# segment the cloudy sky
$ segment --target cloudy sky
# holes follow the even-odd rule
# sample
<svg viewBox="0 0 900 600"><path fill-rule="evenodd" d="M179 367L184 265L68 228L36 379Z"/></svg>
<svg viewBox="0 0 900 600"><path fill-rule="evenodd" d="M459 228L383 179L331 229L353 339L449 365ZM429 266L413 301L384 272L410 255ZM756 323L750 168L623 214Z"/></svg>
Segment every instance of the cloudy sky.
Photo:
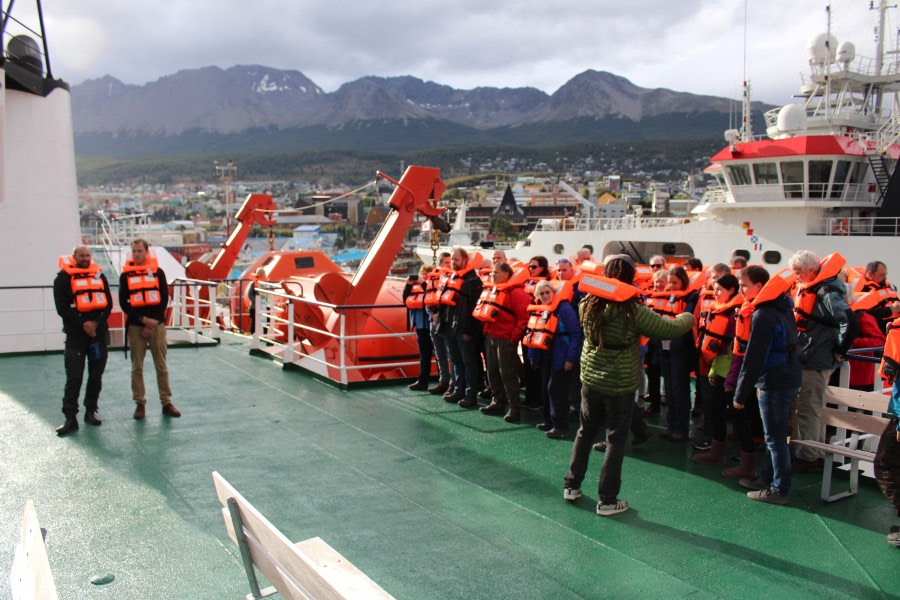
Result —
<svg viewBox="0 0 900 600"><path fill-rule="evenodd" d="M171 0L147 2L128 0L43 0L54 75L75 84L108 74L126 83L143 84L184 69L213 65L225 68L241 63L299 70L328 92L363 75L410 75L463 89L480 86L511 87L533 86L551 94L572 77L588 69L611 71L638 85L738 98L743 75L744 31L746 22L748 69L755 99L777 104L789 102L806 68L806 42L826 28L826 0L748 0L746 20L743 0L383 0ZM869 0L833 0L832 31L840 41L854 41L858 55L872 56L875 13L867 10ZM896 32L900 14L889 10L887 31ZM13 16L24 16L32 1L18 0Z"/></svg>

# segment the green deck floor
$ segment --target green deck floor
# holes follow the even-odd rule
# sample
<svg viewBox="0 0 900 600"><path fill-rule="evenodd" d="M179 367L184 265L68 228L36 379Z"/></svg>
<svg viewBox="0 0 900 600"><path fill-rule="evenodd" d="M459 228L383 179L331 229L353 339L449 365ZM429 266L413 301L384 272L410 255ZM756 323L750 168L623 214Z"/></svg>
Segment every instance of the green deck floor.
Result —
<svg viewBox="0 0 900 600"><path fill-rule="evenodd" d="M820 475L796 475L791 507L749 502L735 483L719 477L720 468L691 464L689 447L656 439L626 455L622 495L633 509L610 519L593 514L601 455L593 454L583 499L572 505L560 497L572 441L550 441L534 428L536 414L519 426L449 405L429 395L409 393L403 386L343 392L248 353L245 345L227 341L218 347L174 349L169 354L175 401L185 417L165 420L152 402L145 422L132 421L128 367L120 352L110 357L101 404L102 425L59 440L52 429L61 423L62 359L61 355L0 357L0 571L0 598L8 597L8 575L26 498L33 499L42 526L48 529L47 548L61 598L236 599L249 592L237 552L226 536L209 473L216 469L293 541L319 535L398 599L463 598L879 598L900 597L900 551L887 546L883 536L896 519L871 480L862 481L859 496L827 505L819 500ZM115 582L98 588L89 579L109 573ZM147 394L156 392L150 375Z"/></svg>

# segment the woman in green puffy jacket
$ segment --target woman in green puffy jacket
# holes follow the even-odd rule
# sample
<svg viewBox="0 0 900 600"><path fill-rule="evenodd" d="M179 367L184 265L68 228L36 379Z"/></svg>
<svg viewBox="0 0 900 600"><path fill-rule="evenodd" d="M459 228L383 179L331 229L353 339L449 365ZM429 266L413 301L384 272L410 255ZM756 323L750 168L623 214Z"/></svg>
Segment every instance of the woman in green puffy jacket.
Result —
<svg viewBox="0 0 900 600"><path fill-rule="evenodd" d="M628 503L618 498L621 482L621 472L631 415L635 405L635 394L638 387L641 336L657 339L675 339L690 331L694 324L693 315L684 312L673 320L660 316L634 298L620 302L588 293L583 299L580 306L584 337L581 378L582 383L581 422L573 447L569 472L565 478L564 499L574 501L581 497L581 485L585 476L595 436L605 425L607 447L599 480L597 514L607 516L627 511ZM627 255L612 255L605 260L605 276L632 286L635 273L633 260Z"/></svg>

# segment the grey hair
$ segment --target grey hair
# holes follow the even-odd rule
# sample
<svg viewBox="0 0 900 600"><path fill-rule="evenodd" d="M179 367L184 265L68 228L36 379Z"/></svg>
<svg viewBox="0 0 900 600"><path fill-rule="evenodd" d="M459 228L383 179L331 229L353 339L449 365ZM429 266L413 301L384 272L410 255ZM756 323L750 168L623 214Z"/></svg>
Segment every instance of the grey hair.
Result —
<svg viewBox="0 0 900 600"><path fill-rule="evenodd" d="M819 257L813 252L809 250L798 250L789 260L789 267L792 269L798 269L801 271L810 271L818 272L820 261Z"/></svg>

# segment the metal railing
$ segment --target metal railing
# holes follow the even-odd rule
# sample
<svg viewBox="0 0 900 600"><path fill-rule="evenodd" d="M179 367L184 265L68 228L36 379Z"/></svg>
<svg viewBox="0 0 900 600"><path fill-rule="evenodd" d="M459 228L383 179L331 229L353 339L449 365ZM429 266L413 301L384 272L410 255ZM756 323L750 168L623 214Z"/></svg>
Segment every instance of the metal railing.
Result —
<svg viewBox="0 0 900 600"><path fill-rule="evenodd" d="M807 234L829 236L892 237L900 236L900 218L894 217L830 217L810 220L807 224Z"/></svg>
<svg viewBox="0 0 900 600"><path fill-rule="evenodd" d="M284 364L292 364L327 377L343 385L350 384L349 373L355 371L374 370L386 373L393 371L402 378L410 377L405 368L419 366L417 342L415 331L393 331L383 320L378 318L376 312L406 308L403 304L389 305L338 305L293 295L264 284L257 287L254 333L251 338L251 348L269 353L281 358ZM363 364L354 364L348 361L347 347L355 341L372 339L404 339L408 343L415 360L387 357L380 362L367 362ZM295 318L295 306L299 303L333 310L338 316L336 333L299 322ZM380 325L386 332L349 335L346 329L348 315L357 311L371 312L370 318ZM328 360L325 354L318 356L305 350L318 350L322 345L304 346L303 339L310 334L335 340L337 344L337 360ZM332 374L331 369L337 373L336 377Z"/></svg>

